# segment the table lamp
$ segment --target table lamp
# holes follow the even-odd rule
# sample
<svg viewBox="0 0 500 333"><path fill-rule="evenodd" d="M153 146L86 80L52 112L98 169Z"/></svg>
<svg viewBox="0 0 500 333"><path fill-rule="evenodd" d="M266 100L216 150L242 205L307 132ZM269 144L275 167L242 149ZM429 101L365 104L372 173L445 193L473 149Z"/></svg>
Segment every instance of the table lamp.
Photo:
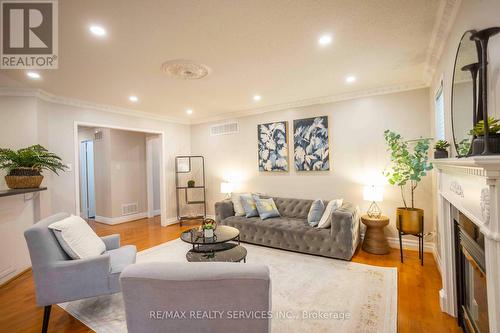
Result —
<svg viewBox="0 0 500 333"><path fill-rule="evenodd" d="M226 198L229 198L231 193L233 192L233 184L231 183L225 182L221 182L220 187L220 193L225 194L226 194Z"/></svg>
<svg viewBox="0 0 500 333"><path fill-rule="evenodd" d="M371 185L369 186L365 186L363 192L363 199L367 201L371 201L371 204L367 212L367 215L372 218L380 218L381 214L381 211L379 207L376 202L380 202L383 201L383 187L379 186Z"/></svg>

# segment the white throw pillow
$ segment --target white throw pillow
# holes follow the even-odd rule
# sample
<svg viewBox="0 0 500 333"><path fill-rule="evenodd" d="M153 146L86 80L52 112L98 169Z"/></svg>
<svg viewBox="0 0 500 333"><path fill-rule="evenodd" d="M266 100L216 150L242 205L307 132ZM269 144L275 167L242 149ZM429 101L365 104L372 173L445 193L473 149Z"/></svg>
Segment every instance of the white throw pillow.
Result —
<svg viewBox="0 0 500 333"><path fill-rule="evenodd" d="M48 228L52 229L61 246L72 259L81 259L100 255L105 252L106 246L102 240L92 229L85 220L78 216L72 215L71 216L56 222L49 225Z"/></svg>
<svg viewBox="0 0 500 333"><path fill-rule="evenodd" d="M333 211L341 207L343 203L343 199L335 199L337 200L332 200L328 203L322 216L320 221L317 226L319 228L329 228L331 225L332 220L331 216Z"/></svg>
<svg viewBox="0 0 500 333"><path fill-rule="evenodd" d="M246 214L241 201L241 195L251 195L248 193L231 193L231 200L233 204L233 207L235 212L235 216L245 216Z"/></svg>

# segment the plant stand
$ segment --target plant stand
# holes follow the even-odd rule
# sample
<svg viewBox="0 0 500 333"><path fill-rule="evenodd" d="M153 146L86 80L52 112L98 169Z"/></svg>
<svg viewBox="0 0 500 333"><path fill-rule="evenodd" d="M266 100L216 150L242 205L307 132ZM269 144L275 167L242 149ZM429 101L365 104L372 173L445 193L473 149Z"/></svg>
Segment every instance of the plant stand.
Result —
<svg viewBox="0 0 500 333"><path fill-rule="evenodd" d="M204 156L177 156L175 159L176 187L177 218L181 227L182 226L182 222L188 220L204 220L206 217L206 194L205 181L204 160ZM198 161L201 166L201 172L202 184L200 185L190 186L181 179L182 175L193 174L192 166L194 161ZM181 216L181 196L184 195L184 200L187 205L202 205L202 213L195 216ZM202 200L190 200L187 192L197 190L202 191Z"/></svg>
<svg viewBox="0 0 500 333"><path fill-rule="evenodd" d="M400 255L401 263L403 263L403 255L402 236L407 235L417 236L419 242L418 243L419 248L418 249L419 258L421 262L421 266L423 266L424 258L424 227L423 229L424 224L423 215L419 222L420 228L419 227L420 230L416 233L407 233L403 232L404 228L403 228L401 216L398 216L399 220L399 224L400 228L398 228L398 232L400 248Z"/></svg>

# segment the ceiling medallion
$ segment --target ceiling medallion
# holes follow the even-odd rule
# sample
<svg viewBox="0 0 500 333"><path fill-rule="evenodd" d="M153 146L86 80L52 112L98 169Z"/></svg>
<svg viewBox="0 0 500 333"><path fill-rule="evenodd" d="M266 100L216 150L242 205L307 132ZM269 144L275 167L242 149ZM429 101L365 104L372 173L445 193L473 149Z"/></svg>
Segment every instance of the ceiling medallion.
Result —
<svg viewBox="0 0 500 333"><path fill-rule="evenodd" d="M197 79L201 79L205 77L210 74L211 70L209 67L203 64L195 63L194 61L182 59L177 59L162 63L161 70L165 73L172 77L182 79L188 80Z"/></svg>

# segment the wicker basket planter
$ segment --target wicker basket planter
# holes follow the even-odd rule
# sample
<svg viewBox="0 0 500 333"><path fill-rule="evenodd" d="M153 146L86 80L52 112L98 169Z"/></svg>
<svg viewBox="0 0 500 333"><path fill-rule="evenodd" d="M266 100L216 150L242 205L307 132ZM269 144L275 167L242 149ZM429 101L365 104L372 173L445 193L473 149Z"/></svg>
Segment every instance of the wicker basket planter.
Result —
<svg viewBox="0 0 500 333"><path fill-rule="evenodd" d="M44 177L42 175L34 176L14 176L8 175L10 176L5 176L6 183L9 188L12 189L17 189L36 188L40 187L41 184Z"/></svg>
<svg viewBox="0 0 500 333"><path fill-rule="evenodd" d="M7 186L11 189L17 189L36 188L40 187L43 177L40 172L31 168L16 168L11 171L5 178Z"/></svg>

